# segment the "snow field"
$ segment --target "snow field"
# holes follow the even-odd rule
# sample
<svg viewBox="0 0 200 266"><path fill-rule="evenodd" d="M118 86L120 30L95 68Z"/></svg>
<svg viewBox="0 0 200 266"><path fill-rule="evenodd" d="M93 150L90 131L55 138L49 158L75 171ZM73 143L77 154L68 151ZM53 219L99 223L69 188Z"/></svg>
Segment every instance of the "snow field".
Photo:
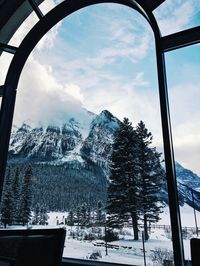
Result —
<svg viewBox="0 0 200 266"><path fill-rule="evenodd" d="M63 254L63 257L66 257L82 259L90 259L91 254L98 252L101 255L96 258L100 261L113 262L125 264L137 265L139 266L144 265L143 250L142 240L137 241L133 241L132 228L124 228L120 235L120 240L107 243L113 245L117 246L114 248L108 248L108 255L106 255L106 250L105 245L103 240L84 240L84 234L89 234L92 229L90 228L79 229L75 226L71 227L66 225L66 237L65 246ZM146 255L147 261L147 265L153 265L151 257L153 252L152 251L156 249L161 249L172 250L171 234L168 229L164 230L163 228L152 228L151 231L150 238L145 244ZM182 227L195 227L194 218L194 213L192 207L185 205L180 208L181 213L181 217ZM184 242L185 259L189 260L191 256L190 255L190 238L196 237L196 230L188 230L188 234L184 238L183 242ZM67 217L67 213L58 213L54 212L49 214L49 226L57 226L57 220L62 224L63 217ZM170 225L169 209L165 208L163 213L161 215L161 219L157 225ZM76 235L78 231L80 235L77 239L72 237L72 231ZM197 222L200 221L200 213L196 211L197 218ZM101 228L102 234L104 234L104 228ZM65 226L60 224L59 226Z"/></svg>

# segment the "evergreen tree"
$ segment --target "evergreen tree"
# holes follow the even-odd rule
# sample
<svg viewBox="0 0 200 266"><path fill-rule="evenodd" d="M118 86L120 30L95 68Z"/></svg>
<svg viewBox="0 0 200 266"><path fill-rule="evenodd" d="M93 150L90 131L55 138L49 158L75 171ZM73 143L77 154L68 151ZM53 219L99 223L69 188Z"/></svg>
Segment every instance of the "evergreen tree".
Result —
<svg viewBox="0 0 200 266"><path fill-rule="evenodd" d="M31 193L32 173L32 168L30 164L25 171L24 177L22 185L20 205L20 215L21 221L23 225L27 224L31 218L31 207L32 197Z"/></svg>
<svg viewBox="0 0 200 266"><path fill-rule="evenodd" d="M5 229L7 225L11 225L13 220L13 203L12 186L12 179L10 167L8 167L7 172L7 174L4 183L4 187L2 195L1 204L1 220L4 225Z"/></svg>
<svg viewBox="0 0 200 266"><path fill-rule="evenodd" d="M42 205L40 208L39 217L39 224L42 225L47 225L48 223L48 218L49 218L47 213L47 209L46 206Z"/></svg>
<svg viewBox="0 0 200 266"><path fill-rule="evenodd" d="M74 224L74 214L72 210L70 210L67 218L67 223L69 226L73 226Z"/></svg>
<svg viewBox="0 0 200 266"><path fill-rule="evenodd" d="M108 210L107 212L108 212L106 219L106 226L108 231L112 231L112 229L117 228L122 228L124 224L124 216L120 216L120 213L119 215L115 209L115 213L110 213L112 212Z"/></svg>
<svg viewBox="0 0 200 266"><path fill-rule="evenodd" d="M152 134L146 128L144 123L141 120L136 129L137 136L138 150L139 173L140 183L140 212L141 212L144 225L145 240L148 240L149 237L148 232L148 224L156 222L159 220L159 215L161 212L161 203L159 203L160 198L159 197L159 193L161 189L164 176L164 171L161 165L160 158L161 154L157 152L155 148L149 147L152 143Z"/></svg>
<svg viewBox="0 0 200 266"><path fill-rule="evenodd" d="M77 221L78 228L79 230L80 222L80 216L81 218L80 212L80 208L78 205L76 212L76 223Z"/></svg>
<svg viewBox="0 0 200 266"><path fill-rule="evenodd" d="M36 204L35 209L34 207L33 213L32 224L35 225L39 224L40 218L40 208L39 204Z"/></svg>
<svg viewBox="0 0 200 266"><path fill-rule="evenodd" d="M105 217L103 213L103 205L101 201L98 201L97 205L96 216L96 221L97 225L104 225L105 221L104 219Z"/></svg>
<svg viewBox="0 0 200 266"><path fill-rule="evenodd" d="M13 201L13 221L15 224L19 223L20 217L20 174L18 166L15 171L14 179L12 185Z"/></svg>
<svg viewBox="0 0 200 266"><path fill-rule="evenodd" d="M107 227L121 227L130 217L132 221L134 235L134 239L138 241L138 185L137 176L138 178L137 145L137 141L136 134L128 118L124 118L116 135L113 145L111 160L111 170L110 183L108 188L107 211L108 215L107 220Z"/></svg>
<svg viewBox="0 0 200 266"><path fill-rule="evenodd" d="M87 216L86 221L87 219L86 224L87 226L91 226L92 221L91 216L91 209L89 205L87 208Z"/></svg>
<svg viewBox="0 0 200 266"><path fill-rule="evenodd" d="M85 226L87 222L87 207L85 203L84 202L81 206L80 211L80 224L81 226Z"/></svg>

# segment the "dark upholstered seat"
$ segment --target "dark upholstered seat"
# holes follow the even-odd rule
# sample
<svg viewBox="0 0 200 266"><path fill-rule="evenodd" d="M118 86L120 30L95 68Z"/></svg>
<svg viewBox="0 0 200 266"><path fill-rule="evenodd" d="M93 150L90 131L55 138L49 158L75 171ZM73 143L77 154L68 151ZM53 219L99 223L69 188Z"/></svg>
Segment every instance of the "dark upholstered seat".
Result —
<svg viewBox="0 0 200 266"><path fill-rule="evenodd" d="M2 260L2 265L6 264L10 266L59 266L61 263L65 237L65 229L34 229L32 230L28 229L26 230L0 230L0 262Z"/></svg>
<svg viewBox="0 0 200 266"><path fill-rule="evenodd" d="M190 241L191 250L191 254L192 266L199 266L200 264L200 239L194 238L193 237Z"/></svg>

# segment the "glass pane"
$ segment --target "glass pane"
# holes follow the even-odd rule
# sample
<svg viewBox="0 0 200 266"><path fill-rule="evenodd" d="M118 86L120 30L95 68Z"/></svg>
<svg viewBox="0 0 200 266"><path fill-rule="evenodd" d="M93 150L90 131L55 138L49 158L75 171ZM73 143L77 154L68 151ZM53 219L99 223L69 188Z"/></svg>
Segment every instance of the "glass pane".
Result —
<svg viewBox="0 0 200 266"><path fill-rule="evenodd" d="M200 84L199 79L200 72L199 68L200 56L200 45L195 45L186 48L171 52L166 54L166 60L168 79L169 94L171 114L176 167L177 178L179 193L179 200L181 207L181 218L186 259L190 259L190 249L189 240L198 235L197 226L199 226L200 218L200 206L200 196L199 192L200 182L199 180L200 172L199 162L200 158L199 152L200 146L199 104L200 94L199 88Z"/></svg>
<svg viewBox="0 0 200 266"><path fill-rule="evenodd" d="M46 0L42 2L39 6L40 9L44 15L50 11L52 9L60 2L62 1L48 0Z"/></svg>
<svg viewBox="0 0 200 266"><path fill-rule="evenodd" d="M199 26L200 22L200 12L199 14L200 6L200 2L195 0L191 0L187 1L183 0L178 1L166 0L154 11L155 16L158 22L158 26L160 27L161 32L163 36L187 29L192 27Z"/></svg>
<svg viewBox="0 0 200 266"><path fill-rule="evenodd" d="M32 12L21 25L18 29L14 34L9 42L9 46L10 45L18 47L24 38L31 29L38 21L39 20L35 12Z"/></svg>
<svg viewBox="0 0 200 266"><path fill-rule="evenodd" d="M124 264L144 265L142 236L146 228L150 238L145 243L147 265L163 264L156 259L157 254L162 257L167 256L171 260L173 256L172 249L167 193L162 159L157 152L163 152L159 104L153 34L148 25L141 16L129 8L119 5L104 4L83 9L69 16L53 29L56 34L50 36L49 42L41 41L28 59L20 79L10 147L9 161L11 176L19 176L19 186L22 188L27 176L32 180L32 217L28 218L29 226L65 226L67 230L65 248L63 256L85 259L106 261ZM127 130L129 154L126 154L126 148L119 151L127 159L116 161L114 154L114 145L118 148L126 142L124 137L117 142L116 134L121 130L122 122ZM117 183L118 191L117 198L113 199L111 184L113 177ZM121 171L123 179L116 180L113 169ZM120 204L112 209L107 205L117 202L119 196ZM113 225L115 215L120 216L120 223ZM15 224L23 224L22 217L16 217ZM135 130L124 120L124 116L128 118ZM129 162L126 167L127 174L125 177L123 163ZM146 198L152 201L147 211ZM144 124L154 138L151 144L151 135L147 133ZM163 204L162 213L158 207ZM126 179L122 186L118 183ZM124 203L121 196L125 197ZM137 240L137 228L139 231Z"/></svg>
<svg viewBox="0 0 200 266"><path fill-rule="evenodd" d="M1 67L0 72L0 85L3 85L5 81L7 72L9 68L9 66L13 57L13 55L5 52L3 52L0 57L0 63Z"/></svg>

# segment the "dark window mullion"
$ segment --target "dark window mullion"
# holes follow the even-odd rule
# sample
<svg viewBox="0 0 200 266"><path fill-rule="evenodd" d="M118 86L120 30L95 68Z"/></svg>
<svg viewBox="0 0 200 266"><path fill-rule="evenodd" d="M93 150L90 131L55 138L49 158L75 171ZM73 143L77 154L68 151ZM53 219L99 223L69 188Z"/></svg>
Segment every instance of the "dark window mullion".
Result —
<svg viewBox="0 0 200 266"><path fill-rule="evenodd" d="M2 43L0 43L0 51L9 52L7 53L15 54L18 48L17 47Z"/></svg>
<svg viewBox="0 0 200 266"><path fill-rule="evenodd" d="M28 1L36 14L40 20L43 16L44 16L42 12L35 1L36 0L28 0Z"/></svg>

